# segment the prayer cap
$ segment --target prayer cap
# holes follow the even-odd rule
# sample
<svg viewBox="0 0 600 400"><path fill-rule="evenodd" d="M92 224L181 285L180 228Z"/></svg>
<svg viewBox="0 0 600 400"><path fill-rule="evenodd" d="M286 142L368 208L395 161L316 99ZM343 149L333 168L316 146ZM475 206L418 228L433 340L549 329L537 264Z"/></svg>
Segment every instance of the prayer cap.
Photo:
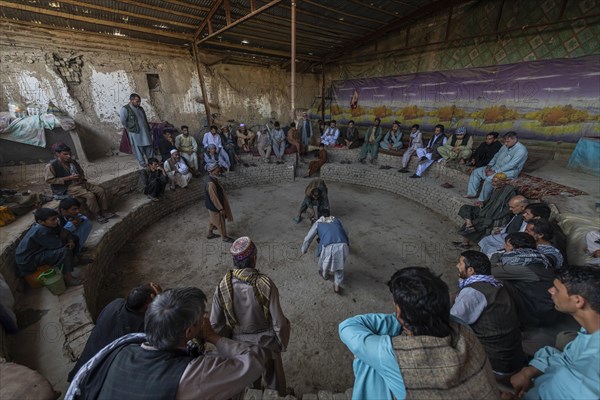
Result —
<svg viewBox="0 0 600 400"><path fill-rule="evenodd" d="M171 151L170 149L170 154L175 154L173 153L177 152L179 151L177 149L172 149Z"/></svg>
<svg viewBox="0 0 600 400"><path fill-rule="evenodd" d="M494 178L499 180L506 181L508 178L506 174L502 172L501 172L494 174Z"/></svg>
<svg viewBox="0 0 600 400"><path fill-rule="evenodd" d="M212 144L210 144L206 147L210 149L211 148L215 148L216 150L216 145L211 143Z"/></svg>
<svg viewBox="0 0 600 400"><path fill-rule="evenodd" d="M400 125L400 122L397 120L396 119L393 123L393 124Z"/></svg>
<svg viewBox="0 0 600 400"><path fill-rule="evenodd" d="M466 128L463 126L458 128L457 129L455 134L458 135L464 135L466 132Z"/></svg>
<svg viewBox="0 0 600 400"><path fill-rule="evenodd" d="M230 253L231 253L234 259L239 261L247 258L254 255L256 251L256 246L249 237L243 236L234 241L230 249Z"/></svg>

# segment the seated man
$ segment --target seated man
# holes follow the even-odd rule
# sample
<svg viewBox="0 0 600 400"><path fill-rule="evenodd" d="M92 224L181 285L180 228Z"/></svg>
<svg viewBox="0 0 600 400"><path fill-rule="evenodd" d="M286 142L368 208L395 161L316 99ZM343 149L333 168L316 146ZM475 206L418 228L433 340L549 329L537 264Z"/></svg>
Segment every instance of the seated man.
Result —
<svg viewBox="0 0 600 400"><path fill-rule="evenodd" d="M127 299L117 298L104 307L96 320L95 325L77 362L68 375L68 381L70 382L81 367L107 345L113 341L127 334L137 332L144 332L144 319L146 310L151 302L162 290L158 284L151 283L134 287L128 294Z"/></svg>
<svg viewBox="0 0 600 400"><path fill-rule="evenodd" d="M538 251L542 254L546 256L550 264L554 268L558 269L563 268L564 258L560 250L553 246L551 243L554 237L554 229L547 219L538 218L528 221L525 232L533 237L536 242Z"/></svg>
<svg viewBox="0 0 600 400"><path fill-rule="evenodd" d="M527 223L535 219L541 218L546 219L550 218L551 210L545 203L537 203L527 204L527 199L523 203L524 196L514 196L522 202L512 207L509 201L509 207L515 216L504 229L500 230L499 233L493 231L492 234L483 238L479 242L480 249L491 258L494 253L501 252L504 248L505 237L509 233L520 232L524 232ZM525 203L522 214L519 212L522 208Z"/></svg>
<svg viewBox="0 0 600 400"><path fill-rule="evenodd" d="M333 274L334 280L333 288L335 293L340 294L344 279L344 274L345 262L349 252L349 241L347 233L339 219L329 215L329 211L325 210L322 217L315 221L311 228L304 239L301 250L302 254L306 253L313 239L318 235L318 244L316 254L319 266L319 274L323 279L328 280L330 271Z"/></svg>
<svg viewBox="0 0 600 400"><path fill-rule="evenodd" d="M143 192L146 194L148 198L154 201L159 201L160 196L163 196L168 179L166 173L159 163L157 159L152 157L153 158L148 159L148 165L146 169L141 170L141 180L144 187Z"/></svg>
<svg viewBox="0 0 600 400"><path fill-rule="evenodd" d="M170 156L170 151L176 148L175 141L173 137L173 132L167 129L163 129L163 136L159 139L158 143L158 147L161 157L162 162L166 161Z"/></svg>
<svg viewBox="0 0 600 400"><path fill-rule="evenodd" d="M295 147L297 154L298 160L305 162L302 158L302 154L304 154L304 148L299 136L299 132L296 128L294 121L290 125L290 129L288 130L286 139L289 144Z"/></svg>
<svg viewBox="0 0 600 400"><path fill-rule="evenodd" d="M319 172L321 168L327 161L328 156L326 151L325 146L322 142L319 146L319 152L318 159L310 162L307 175L303 176L306 178L315 175Z"/></svg>
<svg viewBox="0 0 600 400"><path fill-rule="evenodd" d="M461 253L457 266L460 291L450 311L451 315L469 325L482 344L495 372L501 375L514 373L524 366L527 360L521 345L521 335L515 305L508 292L501 282L491 275L491 264L486 255L480 252L470 250Z"/></svg>
<svg viewBox="0 0 600 400"><path fill-rule="evenodd" d="M573 341L566 346L563 351L547 346L537 351L527 367L511 378L511 382L517 397L525 399L600 399L600 299L598 295L600 284L600 270L591 266L577 266L561 269L558 273L550 290L554 307L560 312L571 315L582 326L582 330Z"/></svg>
<svg viewBox="0 0 600 400"><path fill-rule="evenodd" d="M420 126L418 124L414 124L411 129L410 137L408 147L404 153L402 159L402 168L397 171L403 173L408 173L409 171L407 168L410 161L411 156L416 153L416 150L423 147L422 134L420 130Z"/></svg>
<svg viewBox="0 0 600 400"><path fill-rule="evenodd" d="M69 197L60 201L59 206L59 218L60 226L69 232L77 238L75 251L78 252L83 248L88 237L92 229L92 223L86 216L81 213L81 202L73 197Z"/></svg>
<svg viewBox="0 0 600 400"><path fill-rule="evenodd" d="M274 127L271 133L273 154L275 155L276 159L276 163L279 164L283 163L283 156L285 151L286 141L286 136L284 130L280 126L279 120L274 122Z"/></svg>
<svg viewBox="0 0 600 400"><path fill-rule="evenodd" d="M503 136L504 140L504 145L496 155L492 159L487 166L478 168L473 171L470 176L468 186L467 198L476 198L482 181L484 182L478 199L483 202L488 200L492 189L491 183L494 173L503 172L511 179L517 178L523 168L528 156L528 152L526 148L522 143L518 142L517 134L513 131L509 131Z"/></svg>
<svg viewBox="0 0 600 400"><path fill-rule="evenodd" d="M400 125L399 121L395 120L392 125L391 129L387 132L383 139L380 143L380 148L384 150L392 151L396 151L402 149L403 145L402 138L403 140L403 133L399 130Z"/></svg>
<svg viewBox="0 0 600 400"><path fill-rule="evenodd" d="M359 133L354 121L350 120L343 134L340 135L338 139L338 144L347 147L348 149L352 149L356 148L360 146Z"/></svg>
<svg viewBox="0 0 600 400"><path fill-rule="evenodd" d="M311 225L318 218L324 215L325 210L329 211L329 204L327 187L323 179L315 179L309 183L305 189L305 196L300 208L297 216L293 220L298 224L302 219L302 214L310 207L310 212ZM314 207L317 206L317 212L315 217Z"/></svg>
<svg viewBox="0 0 600 400"><path fill-rule="evenodd" d="M266 362L266 367L263 377L267 388L277 390L280 396L285 396L287 391L285 375L281 355L286 350L290 335L290 322L285 316L280 305L278 289L272 279L256 270L257 252L256 245L247 237L240 237L231 245L230 252L233 257L234 269L229 271L222 279L216 289L213 299L210 321L213 328L218 335L242 342L246 342L269 349L273 357ZM257 385L256 389L261 389L261 385Z"/></svg>
<svg viewBox="0 0 600 400"><path fill-rule="evenodd" d="M335 146L340 135L340 131L339 130L336 126L336 120L331 120L333 121L330 121L329 127L324 131L321 137L321 143L322 143L326 146Z"/></svg>
<svg viewBox="0 0 600 400"><path fill-rule="evenodd" d="M251 152L251 150L254 146L255 137L256 137L255 133L250 130L246 128L245 124L242 123L237 130L236 133L238 148L242 151L246 153Z"/></svg>
<svg viewBox="0 0 600 400"><path fill-rule="evenodd" d="M217 152L217 147L213 144L209 144L206 148L204 155L205 168L208 172L210 164L216 164L223 170L229 171L230 167L229 160L225 151Z"/></svg>
<svg viewBox="0 0 600 400"><path fill-rule="evenodd" d="M437 275L427 268L409 267L397 271L388 283L394 302L394 314L368 314L352 317L342 322L339 327L339 334L342 341L354 355L353 369L355 377L352 399L375 399L379 400L415 398L422 399L498 399L498 389L488 360L481 344L470 328L450 320L450 299L448 287Z"/></svg>
<svg viewBox="0 0 600 400"><path fill-rule="evenodd" d="M189 165L185 159L180 157L179 152L174 148L171 152L171 157L165 161L163 166L170 183L170 190L175 190L176 185L183 188L187 187L192 178L192 171Z"/></svg>
<svg viewBox="0 0 600 400"><path fill-rule="evenodd" d="M484 167L488 165L498 151L501 149L502 145L497 139L499 134L496 132L490 132L486 137L485 141L479 145L471 158L467 163L467 165L477 168Z"/></svg>
<svg viewBox="0 0 600 400"><path fill-rule="evenodd" d="M546 257L537 250L535 240L525 232L518 232L507 235L505 242L505 252L501 258L501 265L492 268L492 274L497 278L502 280L514 301L521 324L526 327L549 326L556 322L558 316L552 303L548 290L552 285L554 270L550 265Z"/></svg>
<svg viewBox="0 0 600 400"><path fill-rule="evenodd" d="M270 159L272 151L272 136L270 130L266 129L258 132L256 142L256 146L260 156L262 160L266 163L270 163Z"/></svg>
<svg viewBox="0 0 600 400"><path fill-rule="evenodd" d="M383 137L382 131L382 127L380 126L381 120L378 116L374 121L372 126L369 127L365 135L364 140L359 156L359 162L364 163L366 162L367 154L371 154L371 160L370 160L372 164L376 162L378 156L379 144Z"/></svg>
<svg viewBox="0 0 600 400"><path fill-rule="evenodd" d="M76 391L87 388L86 398L113 399L135 398L140 399L227 399L238 395L263 374L265 364L270 357L270 352L266 349L222 337L214 332L205 313L206 296L200 289L192 287L169 289L155 297L145 313L145 334L132 333L114 341L83 366L72 382L65 398L72 399ZM215 346L218 354L200 352L186 345L191 341L205 341Z"/></svg>
<svg viewBox="0 0 600 400"><path fill-rule="evenodd" d="M586 263L588 265L600 265L600 231L591 231L586 234L586 245L585 250L588 256Z"/></svg>
<svg viewBox="0 0 600 400"><path fill-rule="evenodd" d="M175 138L175 144L176 148L181 156L197 171L199 164L197 155L198 145L194 137L189 134L189 130L188 126L183 125L185 126L181 126L181 134Z"/></svg>
<svg viewBox="0 0 600 400"><path fill-rule="evenodd" d="M34 273L39 266L49 265L63 273L66 286L74 286L84 283L72 275L75 266L74 255L76 247L76 239L70 233L59 226L59 212L48 208L38 208L34 214L35 222L20 241L16 249L16 264L18 275L22 277Z"/></svg>
<svg viewBox="0 0 600 400"><path fill-rule="evenodd" d="M91 217L96 218L100 223L107 223L109 218L115 217L115 214L107 212L108 208L108 203L105 191L102 187L89 183L85 178L84 172L80 165L76 161L71 158L71 149L63 143L58 143L52 146L55 153L56 158L45 166L45 181L50 184L53 195L62 198L69 195L74 197L83 198L87 207L91 213Z"/></svg>
<svg viewBox="0 0 600 400"><path fill-rule="evenodd" d="M458 159L462 165L467 159L469 159L472 153L473 137L466 132L466 127L459 127L451 137L450 141L438 148L438 151L444 160L449 161Z"/></svg>
<svg viewBox="0 0 600 400"><path fill-rule="evenodd" d="M444 126L440 124L435 126L434 135L429 141L426 148L420 148L415 151L420 160L416 172L409 178L420 178L427 168L433 164L433 162L440 160L441 156L438 151L440 147L446 144L447 138L444 133Z"/></svg>
<svg viewBox="0 0 600 400"><path fill-rule="evenodd" d="M223 148L226 152L228 156L230 163L230 170L232 170L236 164L242 164L241 160L237 154L238 149L237 146L237 139L234 134L230 132L229 126L225 125L221 127L221 131L219 134Z"/></svg>
<svg viewBox="0 0 600 400"><path fill-rule="evenodd" d="M499 173L494 176L492 183L494 187L490 200L482 206L472 205L463 205L459 210L458 215L463 218L465 222L458 233L463 237L463 242L453 242L453 244L463 249L468 249L471 245L471 241L476 242L480 240L483 236L491 234L493 228L505 226L510 218L512 213L509 207L509 199L513 198L516 194L516 190L512 185L508 184L506 174Z"/></svg>

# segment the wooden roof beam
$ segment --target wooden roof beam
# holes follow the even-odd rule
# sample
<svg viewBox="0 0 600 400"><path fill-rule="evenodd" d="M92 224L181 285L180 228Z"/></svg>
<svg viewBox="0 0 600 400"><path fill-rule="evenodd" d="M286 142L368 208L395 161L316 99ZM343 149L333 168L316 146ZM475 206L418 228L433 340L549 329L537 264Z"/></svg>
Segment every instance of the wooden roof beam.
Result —
<svg viewBox="0 0 600 400"><path fill-rule="evenodd" d="M269 56L279 57L284 58L290 58L290 52L256 47L238 44L222 42L219 42L218 47L234 49L238 50L242 50L249 53L262 54ZM323 59L321 57L311 56L306 56L302 55L295 58L305 61L320 61Z"/></svg>
<svg viewBox="0 0 600 400"><path fill-rule="evenodd" d="M303 3L309 4L314 6L318 8L320 8L337 13L338 14L347 16L356 19L361 19L370 22L377 23L381 23L381 21L371 18L345 12L342 11L338 9L333 8L320 4L320 2L317 2L309 0L303 0Z"/></svg>
<svg viewBox="0 0 600 400"><path fill-rule="evenodd" d="M212 6L207 15L198 28L194 34L194 41L195 43L197 39L205 28L208 27L209 29L209 33L212 33L212 26L210 21L215 13L219 9L223 2L223 0L215 0L215 1Z"/></svg>

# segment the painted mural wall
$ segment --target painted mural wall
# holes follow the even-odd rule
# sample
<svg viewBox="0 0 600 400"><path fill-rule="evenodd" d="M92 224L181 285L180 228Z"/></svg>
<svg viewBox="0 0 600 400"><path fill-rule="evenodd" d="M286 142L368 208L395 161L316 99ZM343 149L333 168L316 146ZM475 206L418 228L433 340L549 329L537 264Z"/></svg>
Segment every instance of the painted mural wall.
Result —
<svg viewBox="0 0 600 400"><path fill-rule="evenodd" d="M436 124L444 124L446 128L467 127L468 132L482 136L492 131L503 132L514 130L523 138L548 141L576 142L583 136L600 136L600 56L589 56L576 59L552 60L436 72L427 72L395 76L338 81L333 84L331 117L345 124L350 118L360 125L369 125L375 117L381 118L383 124L390 124L398 119L406 129L417 123L425 130L432 131Z"/></svg>
<svg viewBox="0 0 600 400"><path fill-rule="evenodd" d="M546 60L561 60L556 64L544 64L549 68L559 68L568 60L600 54L600 18L586 18L596 12L598 1L586 0L565 3L560 0L549 0L542 2L518 0L471 1L454 7L449 26L447 12L408 22L400 26L395 33L383 36L362 47L347 52L340 62L328 67L325 86L330 89L325 104L327 118L346 115L336 111L336 103L343 111L350 98L345 93L343 99L338 98L340 88L347 88L344 83L358 82L364 79L381 78L389 81L409 79L418 75L419 85L429 84L429 99L435 91L440 102L435 108L442 109L443 121L450 107L461 108L464 95L458 96L456 105L440 85L447 76L451 85L466 80L458 76L481 71L497 71L493 67L505 65L525 71L529 69L536 73L543 65L530 62ZM570 83L561 84L559 77L554 77L553 92L544 91L546 81L523 78L518 81L509 82L505 80L502 88L486 90L505 90L504 94L496 97L502 101L491 104L491 92L474 97L472 101L483 100L470 114L495 106L507 105L505 96L509 94L516 100L517 115L508 115L504 108L500 112L504 114L496 127L501 130L513 127L512 118L520 121L514 127L530 129L538 124L542 128L532 135L545 140L574 140L582 134L597 135L598 126L593 117L598 114L598 103L583 102L575 92L560 92L561 88L571 87ZM526 110L526 99L544 104L551 95L557 99L562 95L572 97L572 101L558 101L554 106L568 107L550 113L550 119L565 121L563 114L568 114L568 125L548 125L548 117L534 118L533 113L542 110ZM390 97L386 89L379 94L372 90L367 96L380 96L371 102L392 108L397 118L408 120L401 111L411 104L383 104L383 100ZM592 75L587 82L597 88L599 77ZM598 62L596 57L596 65L585 64L590 74L597 70ZM568 74L584 71L555 71L549 75ZM310 110L313 115L320 114L318 103ZM493 31L498 24L497 34L485 34ZM470 110L462 110L466 116ZM525 114L530 120L524 121ZM524 63L520 68L515 65Z"/></svg>

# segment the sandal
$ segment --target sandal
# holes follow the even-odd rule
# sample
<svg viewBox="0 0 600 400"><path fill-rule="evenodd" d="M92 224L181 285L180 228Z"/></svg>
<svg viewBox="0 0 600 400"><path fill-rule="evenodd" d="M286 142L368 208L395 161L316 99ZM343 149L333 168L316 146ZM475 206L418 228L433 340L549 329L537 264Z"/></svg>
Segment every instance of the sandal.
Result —
<svg viewBox="0 0 600 400"><path fill-rule="evenodd" d="M220 236L213 233L212 233L205 238L210 239L211 239L219 237Z"/></svg>
<svg viewBox="0 0 600 400"><path fill-rule="evenodd" d="M101 216L97 216L96 219L96 221L102 224L108 223L109 221L109 219Z"/></svg>
<svg viewBox="0 0 600 400"><path fill-rule="evenodd" d="M465 233L472 233L476 232L476 228L473 226L468 226L470 227L466 227L464 230Z"/></svg>

